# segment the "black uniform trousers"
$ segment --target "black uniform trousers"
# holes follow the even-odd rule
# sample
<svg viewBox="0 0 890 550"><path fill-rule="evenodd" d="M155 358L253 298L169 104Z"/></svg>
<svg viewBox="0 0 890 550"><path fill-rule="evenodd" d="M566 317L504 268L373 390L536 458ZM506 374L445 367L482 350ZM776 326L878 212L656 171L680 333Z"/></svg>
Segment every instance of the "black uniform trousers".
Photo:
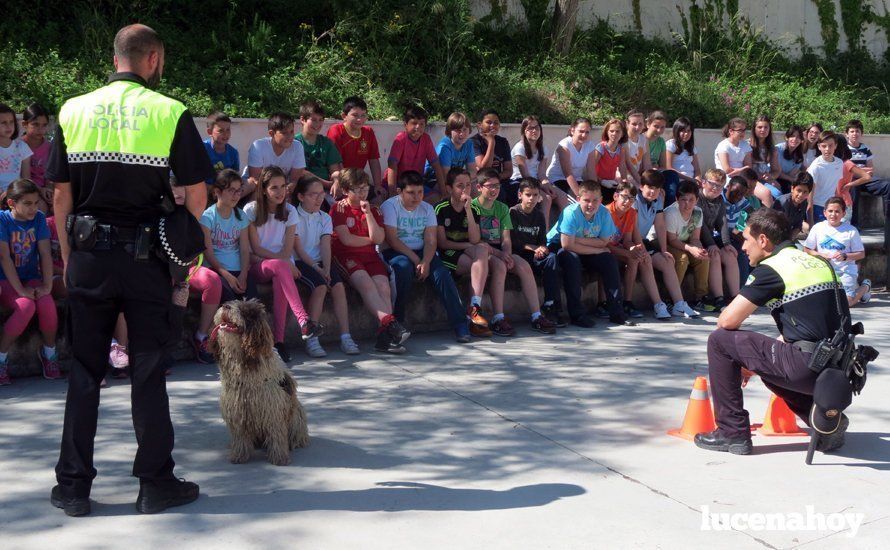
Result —
<svg viewBox="0 0 890 550"><path fill-rule="evenodd" d="M146 480L172 479L174 465L172 454L174 435L170 418L165 376L161 360L163 349L171 337L171 279L167 265L157 258L137 263L132 255L132 245L116 244L109 250L72 251L67 268L68 302L68 332L73 356L72 367L68 377L68 391L60 456L56 469L56 476L64 496L87 497L97 472L93 465L94 441L97 428L100 382L105 375L109 348L117 315L122 311L128 325L132 416L138 447L133 467L133 475Z"/></svg>
<svg viewBox="0 0 890 550"><path fill-rule="evenodd" d="M716 424L723 435L732 438L750 437L750 422L748 412L744 409L741 382L741 366L759 375L765 386L785 401L791 410L809 425L809 414L813 401L814 386L818 375L807 367L811 354L805 353L792 345L768 336L751 331L718 329L709 336L707 349L710 381L715 411Z"/></svg>

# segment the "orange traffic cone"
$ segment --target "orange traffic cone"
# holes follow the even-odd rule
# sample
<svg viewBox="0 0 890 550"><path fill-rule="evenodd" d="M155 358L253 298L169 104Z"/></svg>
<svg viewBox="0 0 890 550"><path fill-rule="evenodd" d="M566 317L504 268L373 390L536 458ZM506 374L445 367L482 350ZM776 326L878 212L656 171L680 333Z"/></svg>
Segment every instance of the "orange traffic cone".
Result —
<svg viewBox="0 0 890 550"><path fill-rule="evenodd" d="M790 409L784 400L772 394L765 416L764 423L758 427L758 432L763 435L768 436L808 436L808 432L802 430L797 424L796 416Z"/></svg>
<svg viewBox="0 0 890 550"><path fill-rule="evenodd" d="M688 440L692 440L696 434L713 431L717 428L714 417L708 390L707 377L696 377L681 429L668 430L668 434Z"/></svg>

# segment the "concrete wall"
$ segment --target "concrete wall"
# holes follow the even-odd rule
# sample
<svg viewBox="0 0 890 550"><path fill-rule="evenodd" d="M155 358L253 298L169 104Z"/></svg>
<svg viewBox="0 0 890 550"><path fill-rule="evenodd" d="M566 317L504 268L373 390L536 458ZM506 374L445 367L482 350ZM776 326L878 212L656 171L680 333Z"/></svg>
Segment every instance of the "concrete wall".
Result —
<svg viewBox="0 0 890 550"><path fill-rule="evenodd" d="M578 16L578 26L583 29L595 25L598 20L607 20L613 29L627 31L641 31L646 37L656 37L671 41L675 39L674 33L683 35L683 18L689 19L690 5L704 6L704 1L681 0L581 0ZM790 56L797 57L801 54L800 41L818 53L824 53L823 26L814 0L738 0L738 13L749 21L754 29L760 29L765 37L785 49ZM525 13L520 0L472 0L472 12L475 17L482 18L490 14L493 3L503 6L504 24L525 24ZM875 25L867 23L862 30L860 44L877 59L882 58L888 47L887 31ZM848 50L848 39L843 28L840 1L834 0L834 23L826 25L838 32L838 48L842 51ZM887 8L883 0L863 0L877 17L887 15ZM711 4L722 6L725 21L729 19L726 0L714 0ZM634 12L634 3L639 6L639 29ZM551 0L550 10L555 3Z"/></svg>
<svg viewBox="0 0 890 550"><path fill-rule="evenodd" d="M247 164L247 155L250 144L256 139L268 135L265 119L233 119L231 144L238 149L241 157L242 167ZM695 139L702 169L713 167L714 149L723 138L719 129L695 129ZM863 140L872 150L876 158L876 174L890 176L890 135L878 135L866 134ZM404 129L402 122L373 121L368 123L374 130L380 146L381 161L384 168L390 147L397 133ZM569 127L560 125L544 125L544 140L550 152L554 151L559 140L566 136ZM520 138L520 124L502 124L500 135L504 136L513 146ZM436 144L444 134L444 121L433 121L428 128L428 133ZM196 124L203 135L206 131L206 123L204 118L196 118ZM776 144L784 140L784 129L776 129L780 131L775 134ZM602 127L595 127L593 134L598 138ZM332 124L337 120L327 120L323 132ZM670 127L665 132L665 140L670 138Z"/></svg>

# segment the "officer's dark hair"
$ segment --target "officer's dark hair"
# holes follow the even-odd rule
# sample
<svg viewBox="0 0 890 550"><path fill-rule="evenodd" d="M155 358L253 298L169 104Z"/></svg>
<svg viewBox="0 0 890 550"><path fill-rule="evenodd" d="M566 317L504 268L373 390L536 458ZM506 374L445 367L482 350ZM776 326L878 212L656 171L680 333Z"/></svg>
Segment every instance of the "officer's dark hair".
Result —
<svg viewBox="0 0 890 550"><path fill-rule="evenodd" d="M694 181L684 180L679 186L677 192L677 198L683 195L691 194L698 198L699 194L699 188L698 183Z"/></svg>
<svg viewBox="0 0 890 550"><path fill-rule="evenodd" d="M397 180L397 187L399 190L403 190L408 186L424 186L424 181L423 176L418 172L411 169L400 174Z"/></svg>
<svg viewBox="0 0 890 550"><path fill-rule="evenodd" d="M11 135L11 139L16 139L19 135L19 128L17 120L15 111L10 107L4 103L0 103L0 114L4 114L8 113L12 116L14 129L13 130L13 134Z"/></svg>
<svg viewBox="0 0 890 550"><path fill-rule="evenodd" d="M326 115L324 107L318 102L314 100L310 100L301 104L299 111L299 115L301 119L306 120L310 119L312 115L319 115L323 117Z"/></svg>
<svg viewBox="0 0 890 550"><path fill-rule="evenodd" d="M241 176L233 169L228 168L220 171L217 175L212 185L213 189L216 191L217 195L228 189L236 181L241 182ZM240 221L241 219L240 209L236 207L233 211L236 219Z"/></svg>
<svg viewBox="0 0 890 550"><path fill-rule="evenodd" d="M280 112L273 112L269 117L267 126L269 131L285 131L289 126L293 126L295 123L293 116L288 113L278 111Z"/></svg>
<svg viewBox="0 0 890 550"><path fill-rule="evenodd" d="M154 51L162 51L164 48L164 44L157 32L147 26L140 24L134 24L126 26L119 30L114 39L114 53L116 57L132 61L138 61L143 59Z"/></svg>
<svg viewBox="0 0 890 550"><path fill-rule="evenodd" d="M357 96L350 96L345 99L343 104L342 111L343 115L348 114L352 109L357 108L367 111L368 109L366 102L361 98Z"/></svg>
<svg viewBox="0 0 890 550"><path fill-rule="evenodd" d="M363 170L352 168L347 168L341 171L339 181L341 187L344 191L348 192L357 188L363 185L370 185L368 174Z"/></svg>
<svg viewBox="0 0 890 550"><path fill-rule="evenodd" d="M481 186L485 184L488 180L493 179L500 181L500 174L496 169L492 168L487 168L479 170L477 174L476 181L477 185Z"/></svg>
<svg viewBox="0 0 890 550"><path fill-rule="evenodd" d="M32 103L22 111L22 118L23 122L27 123L40 117L44 117L49 121L49 113L43 106L38 103Z"/></svg>
<svg viewBox="0 0 890 550"><path fill-rule="evenodd" d="M754 238L764 235L775 245L790 239L791 229L788 218L784 212L769 208L761 208L751 214L747 221L747 226L751 234Z"/></svg>
<svg viewBox="0 0 890 550"><path fill-rule="evenodd" d="M39 194L39 189L35 183L29 179L22 178L18 178L11 183L8 188L6 194L6 200L16 203L27 195L34 194ZM8 205L4 205L5 208Z"/></svg>
<svg viewBox="0 0 890 550"><path fill-rule="evenodd" d="M798 173L798 174L791 186L791 188L801 186L806 187L808 191L812 191L814 187L814 180L812 176L809 172L803 171Z"/></svg>
<svg viewBox="0 0 890 550"><path fill-rule="evenodd" d="M824 209L826 209L832 204L838 204L845 213L846 209L846 204L842 198L838 196L833 196L826 201L824 205Z"/></svg>
<svg viewBox="0 0 890 550"><path fill-rule="evenodd" d="M209 115L206 120L207 129L209 130L213 128L216 124L220 122L224 122L231 123L232 121L230 117L224 113L220 111L216 111Z"/></svg>
<svg viewBox="0 0 890 550"><path fill-rule="evenodd" d="M648 186L663 189L665 184L665 179L663 174L659 170L653 169L647 169L641 175L641 186Z"/></svg>
<svg viewBox="0 0 890 550"><path fill-rule="evenodd" d="M280 167L274 166L266 166L262 171L259 180L259 187L257 196L254 225L258 227L262 226L268 219L269 215L266 192L272 180L279 177L287 181L285 173ZM276 207L274 214L275 219L283 222L287 220L287 201L284 201Z"/></svg>
<svg viewBox="0 0 890 550"><path fill-rule="evenodd" d="M419 106L412 105L406 108L403 115L403 122L406 124L412 120L421 120L426 121L430 118L426 110Z"/></svg>
<svg viewBox="0 0 890 550"><path fill-rule="evenodd" d="M448 187L452 187L457 178L462 175L466 175L469 179L470 173L465 167L455 166L450 168L446 176L446 184Z"/></svg>
<svg viewBox="0 0 890 550"><path fill-rule="evenodd" d="M537 178L531 177L524 177L519 180L518 192L521 194L524 190L529 189L540 191L541 186L540 182Z"/></svg>

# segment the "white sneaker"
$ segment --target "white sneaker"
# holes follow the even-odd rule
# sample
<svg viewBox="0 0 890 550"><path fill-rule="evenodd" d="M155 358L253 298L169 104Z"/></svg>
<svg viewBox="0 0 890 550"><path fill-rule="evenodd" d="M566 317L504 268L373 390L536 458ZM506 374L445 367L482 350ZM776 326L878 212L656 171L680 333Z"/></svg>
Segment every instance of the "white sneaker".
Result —
<svg viewBox="0 0 890 550"><path fill-rule="evenodd" d="M871 292L872 286L872 282L868 279L864 279L861 284L867 286L868 286L868 291L864 293L860 300L860 302L864 304L869 302L872 296Z"/></svg>
<svg viewBox="0 0 890 550"><path fill-rule="evenodd" d="M655 318L660 319L667 319L671 317L671 315L668 311L666 304L663 302L659 302L654 305Z"/></svg>
<svg viewBox="0 0 890 550"><path fill-rule="evenodd" d="M673 316L689 318L695 318L699 317L700 313L691 308L686 301L678 301L673 307L671 312Z"/></svg>
<svg viewBox="0 0 890 550"><path fill-rule="evenodd" d="M358 346L351 337L350 335L341 336L340 348L341 347L342 352L348 355L356 355L360 353L360 350Z"/></svg>
<svg viewBox="0 0 890 550"><path fill-rule="evenodd" d="M326 351L322 347L319 341L318 337L312 337L306 340L306 350L307 354L311 357L316 358L326 357L327 355Z"/></svg>

